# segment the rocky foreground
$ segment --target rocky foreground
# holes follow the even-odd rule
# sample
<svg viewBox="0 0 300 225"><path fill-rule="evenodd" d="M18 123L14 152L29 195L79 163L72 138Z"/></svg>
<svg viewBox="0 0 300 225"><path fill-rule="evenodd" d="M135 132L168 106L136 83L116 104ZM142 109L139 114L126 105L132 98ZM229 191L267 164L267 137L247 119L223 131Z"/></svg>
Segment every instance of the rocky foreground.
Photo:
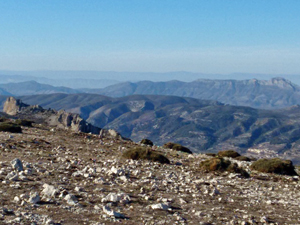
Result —
<svg viewBox="0 0 300 225"><path fill-rule="evenodd" d="M300 205L299 180L297 176L288 176L258 173L249 169L250 162L238 162L238 164L250 173L250 178L241 178L239 174L229 173L214 174L201 171L199 167L200 162L211 157L203 154L191 154L155 147L155 151L159 151L170 160L171 164L163 164L147 161L122 159L122 152L139 145L127 140L115 139L111 137L101 138L97 135L69 131L62 129L55 129L36 123L33 127L22 127L24 133L16 134L0 131L0 224L179 224L300 224Z"/></svg>

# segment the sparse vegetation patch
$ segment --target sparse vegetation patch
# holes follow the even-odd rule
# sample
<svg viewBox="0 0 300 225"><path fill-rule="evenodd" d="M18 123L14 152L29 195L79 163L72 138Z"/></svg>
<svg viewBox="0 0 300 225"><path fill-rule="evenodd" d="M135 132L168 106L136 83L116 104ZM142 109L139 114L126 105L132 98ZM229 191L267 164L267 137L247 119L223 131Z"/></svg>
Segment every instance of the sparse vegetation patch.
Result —
<svg viewBox="0 0 300 225"><path fill-rule="evenodd" d="M164 143L163 147L166 148L172 149L178 151L186 152L187 153L192 154L192 151L189 149L188 148L176 143L169 142L165 144Z"/></svg>
<svg viewBox="0 0 300 225"><path fill-rule="evenodd" d="M215 153L205 153L205 155L213 157L216 157L218 155Z"/></svg>
<svg viewBox="0 0 300 225"><path fill-rule="evenodd" d="M17 133L22 133L22 130L20 126L16 124L9 122L1 122L0 125L0 131L6 132Z"/></svg>
<svg viewBox="0 0 300 225"><path fill-rule="evenodd" d="M143 144L151 146L153 146L153 142L151 140L147 139L143 139L143 141L142 139L140 143Z"/></svg>
<svg viewBox="0 0 300 225"><path fill-rule="evenodd" d="M18 125L23 126L32 127L32 124L33 122L29 120L22 119L18 119L14 122Z"/></svg>
<svg viewBox="0 0 300 225"><path fill-rule="evenodd" d="M240 156L241 155L237 152L233 150L226 150L222 151L219 151L217 155L220 157L226 157L235 158Z"/></svg>
<svg viewBox="0 0 300 225"><path fill-rule="evenodd" d="M139 147L135 147L137 148L130 149L123 153L123 157L128 159L139 160L148 160L156 162L169 164L170 163L169 159L162 155L157 152L151 150L151 149Z"/></svg>
<svg viewBox="0 0 300 225"><path fill-rule="evenodd" d="M251 169L256 170L262 172L268 173L272 173L284 175L297 175L297 174L293 165L292 161L288 160L283 160L278 158L275 158L271 159L260 159L255 162L252 163L251 168Z"/></svg>
<svg viewBox="0 0 300 225"><path fill-rule="evenodd" d="M225 172L225 171L233 173L239 173L244 177L249 177L249 174L243 169L239 167L238 166L236 163L232 163L228 160L226 160L223 158L210 158L212 159L208 159L202 162L201 161L200 168L203 170L208 171L221 172Z"/></svg>

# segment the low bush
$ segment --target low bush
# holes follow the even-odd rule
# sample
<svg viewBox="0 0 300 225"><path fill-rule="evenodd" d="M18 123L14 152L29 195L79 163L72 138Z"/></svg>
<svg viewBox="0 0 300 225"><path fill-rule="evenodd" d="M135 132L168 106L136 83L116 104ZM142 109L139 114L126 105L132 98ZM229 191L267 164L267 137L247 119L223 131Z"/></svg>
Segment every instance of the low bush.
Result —
<svg viewBox="0 0 300 225"><path fill-rule="evenodd" d="M292 161L288 160L283 160L278 158L275 158L271 159L260 159L252 163L252 164L250 167L251 169L266 173L272 173L284 175L292 175L290 176L297 175L297 174L293 165Z"/></svg>
<svg viewBox="0 0 300 225"><path fill-rule="evenodd" d="M237 152L233 150L225 150L223 151L219 151L217 155L219 156L217 157L226 157L235 158L241 155Z"/></svg>
<svg viewBox="0 0 300 225"><path fill-rule="evenodd" d="M178 151L185 152L191 154L192 154L192 151L189 149L188 148L176 143L169 142L165 144L164 143L163 147L166 148L172 149Z"/></svg>
<svg viewBox="0 0 300 225"><path fill-rule="evenodd" d="M157 152L151 150L151 149L139 147L135 147L137 148L130 149L123 153L123 157L128 159L139 160L148 160L156 162L169 164L170 163L169 159L162 155Z"/></svg>
<svg viewBox="0 0 300 225"><path fill-rule="evenodd" d="M153 146L153 142L151 140L147 139L143 139L143 141L142 139L140 143L143 144L151 146Z"/></svg>
<svg viewBox="0 0 300 225"><path fill-rule="evenodd" d="M201 162L200 164L200 168L205 170L208 171L218 171L222 172L226 171L229 166L232 163L228 160L226 160L222 158L212 158Z"/></svg>
<svg viewBox="0 0 300 225"><path fill-rule="evenodd" d="M19 119L18 119L14 122L18 125L23 126L32 127L32 124L33 122L29 120Z"/></svg>
<svg viewBox="0 0 300 225"><path fill-rule="evenodd" d="M205 153L205 155L215 157L218 155L215 153Z"/></svg>
<svg viewBox="0 0 300 225"><path fill-rule="evenodd" d="M245 156L239 156L233 159L236 159L234 160L243 161L248 161L246 162L254 161L250 158Z"/></svg>
<svg viewBox="0 0 300 225"><path fill-rule="evenodd" d="M226 160L222 158L210 158L212 159L208 159L200 163L200 169L207 171L220 172L224 172L226 171L232 173L238 173L247 178L249 177L249 174L243 169L239 167L238 166L236 163L232 163L228 160Z"/></svg>
<svg viewBox="0 0 300 225"><path fill-rule="evenodd" d="M20 126L16 124L9 122L1 122L0 125L0 131L6 132L17 133L22 133L22 130Z"/></svg>

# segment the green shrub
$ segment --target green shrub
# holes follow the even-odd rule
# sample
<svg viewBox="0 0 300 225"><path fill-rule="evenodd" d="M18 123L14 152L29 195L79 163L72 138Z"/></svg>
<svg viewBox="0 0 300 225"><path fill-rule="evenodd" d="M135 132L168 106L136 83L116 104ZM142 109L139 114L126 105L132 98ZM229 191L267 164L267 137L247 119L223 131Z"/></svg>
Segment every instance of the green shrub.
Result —
<svg viewBox="0 0 300 225"><path fill-rule="evenodd" d="M148 160L156 162L164 163L168 164L170 163L169 159L162 155L157 152L151 150L151 149L139 147L135 147L137 148L130 149L123 153L123 157L128 159L139 160Z"/></svg>
<svg viewBox="0 0 300 225"><path fill-rule="evenodd" d="M23 126L32 127L32 124L33 122L29 120L19 119L18 119L14 122L18 125Z"/></svg>
<svg viewBox="0 0 300 225"><path fill-rule="evenodd" d="M225 150L223 151L219 151L217 155L220 157L226 157L235 158L241 155L237 152L233 150Z"/></svg>
<svg viewBox="0 0 300 225"><path fill-rule="evenodd" d="M292 161L288 160L283 160L278 158L275 158L271 159L260 159L252 163L252 164L250 167L251 169L266 173L272 173L284 175L297 175L297 174L293 165Z"/></svg>
<svg viewBox="0 0 300 225"><path fill-rule="evenodd" d="M205 155L215 157L218 155L215 153L205 153Z"/></svg>
<svg viewBox="0 0 300 225"><path fill-rule="evenodd" d="M16 124L9 122L1 122L0 125L0 131L6 132L17 133L22 133L22 130L20 126Z"/></svg>
<svg viewBox="0 0 300 225"><path fill-rule="evenodd" d="M200 164L200 168L205 170L208 171L217 171L224 172L228 168L231 163L229 160L225 160L222 158L212 158L201 162Z"/></svg>
<svg viewBox="0 0 300 225"><path fill-rule="evenodd" d="M188 148L176 143L169 142L165 144L164 143L163 147L166 148L172 149L178 151L186 152L187 153L192 154L192 151L189 149Z"/></svg>
<svg viewBox="0 0 300 225"><path fill-rule="evenodd" d="M153 146L153 142L151 140L147 139L143 139L143 141L142 139L140 143L143 144L151 146Z"/></svg>
<svg viewBox="0 0 300 225"><path fill-rule="evenodd" d="M239 156L233 159L241 161L247 161L248 162L252 161L251 158L244 156Z"/></svg>
<svg viewBox="0 0 300 225"><path fill-rule="evenodd" d="M210 158L212 159L208 159L200 163L200 169L207 171L221 172L225 172L226 171L232 173L238 173L247 178L249 175L245 170L239 167L238 166L236 163L232 163L228 160L226 160L222 158Z"/></svg>

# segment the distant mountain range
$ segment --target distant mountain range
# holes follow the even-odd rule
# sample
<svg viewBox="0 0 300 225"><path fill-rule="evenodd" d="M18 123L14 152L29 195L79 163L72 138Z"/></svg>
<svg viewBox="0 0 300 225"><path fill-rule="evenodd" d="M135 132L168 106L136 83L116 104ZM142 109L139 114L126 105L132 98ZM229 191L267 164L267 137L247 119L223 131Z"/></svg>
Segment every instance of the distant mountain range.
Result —
<svg viewBox="0 0 300 225"><path fill-rule="evenodd" d="M112 98L94 94L52 94L48 95L25 96L20 98L26 103L31 104L39 104L45 108L64 109L68 111L78 113L89 122L96 126L115 129L123 136L131 138L135 141L139 141L144 138L150 138L156 145L161 145L167 142L177 142L189 147L195 152L207 152L216 151L224 149L235 149L243 153L267 155L271 157L279 156L296 160L300 159L300 106L294 106L286 109L276 110L264 110L238 106L224 105L216 101L202 100L184 97L152 95L148 96L136 95L128 96L120 98Z"/></svg>
<svg viewBox="0 0 300 225"><path fill-rule="evenodd" d="M203 79L190 82L173 81L163 82L159 82L143 81L134 83L130 82L121 83L101 89L83 89L82 91L89 93L94 93L114 97L121 97L135 94L148 95L170 95L184 97L189 97L208 100L215 100L227 104L245 106L268 109L281 108L290 106L300 104L300 87L283 78L274 78L270 80L258 80L254 79L250 80L203 80Z"/></svg>
<svg viewBox="0 0 300 225"><path fill-rule="evenodd" d="M250 80L198 80L191 82L174 81L160 82L143 81L139 82L126 82L113 85L100 89L73 89L61 86L57 87L51 85L41 84L35 81L30 81L15 83L0 84L0 94L17 96L42 94L61 93L71 94L78 93L90 93L103 95L111 97L122 97L132 95L166 95L184 97L190 97L205 100L212 100L227 104L241 106L246 106L265 109L275 109L287 107L300 104L300 87L285 79L281 78L273 78L270 80L258 80L254 79Z"/></svg>
<svg viewBox="0 0 300 225"><path fill-rule="evenodd" d="M282 74L274 75L270 74L248 73L213 74L202 73L198 72L181 71L161 72L149 72L103 71L81 70L83 71L61 70L46 70L24 71L18 71L0 70L0 83L17 82L33 80L42 83L58 86L64 86L72 88L103 88L98 86L97 81L101 84L102 81L114 82L118 83L119 82L131 81L136 82L146 80L157 82L176 80L188 82L191 82L198 79L237 80L247 80L251 79L268 80L274 77L283 77L300 86L300 74ZM94 80L95 82L89 86L85 86L83 81L82 85L78 82L76 87L67 84L67 82L63 83L51 83L54 81L64 81L79 80ZM8 81L2 82L2 75L8 75L11 79L18 76L19 81ZM27 80L20 80L25 78Z"/></svg>
<svg viewBox="0 0 300 225"><path fill-rule="evenodd" d="M43 84L41 84L35 81L24 81L26 82L12 83L0 84L0 88L6 92L2 95L12 95L16 96L25 95L46 94L57 93L70 93L68 94L75 93L79 93L80 91L73 89L65 87L55 87L51 85Z"/></svg>
<svg viewBox="0 0 300 225"><path fill-rule="evenodd" d="M62 76L55 78L38 77L34 76L16 75L1 75L1 70L0 72L0 84L13 83L25 82L29 82L34 81L39 83L51 85L56 86L65 86L65 87L77 89L78 88L103 88L120 82L110 79L93 79L87 78L83 76L83 78L74 78L70 77L70 78Z"/></svg>

